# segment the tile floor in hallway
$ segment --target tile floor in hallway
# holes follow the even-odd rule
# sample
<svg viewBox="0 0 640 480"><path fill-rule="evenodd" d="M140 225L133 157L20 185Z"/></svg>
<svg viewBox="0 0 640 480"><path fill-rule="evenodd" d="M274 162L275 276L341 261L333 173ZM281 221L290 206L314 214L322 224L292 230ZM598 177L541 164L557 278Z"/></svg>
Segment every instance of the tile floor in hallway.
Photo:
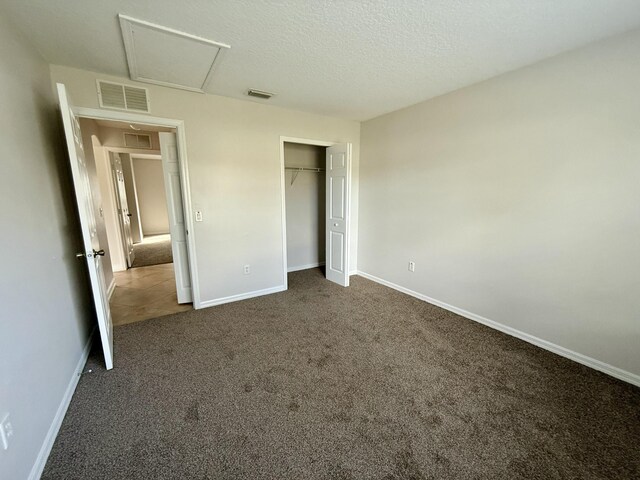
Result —
<svg viewBox="0 0 640 480"><path fill-rule="evenodd" d="M126 324L192 309L192 304L178 304L177 299L173 263L169 263L144 267L132 268L123 272L114 272L116 288L110 300L110 304L114 326Z"/></svg>

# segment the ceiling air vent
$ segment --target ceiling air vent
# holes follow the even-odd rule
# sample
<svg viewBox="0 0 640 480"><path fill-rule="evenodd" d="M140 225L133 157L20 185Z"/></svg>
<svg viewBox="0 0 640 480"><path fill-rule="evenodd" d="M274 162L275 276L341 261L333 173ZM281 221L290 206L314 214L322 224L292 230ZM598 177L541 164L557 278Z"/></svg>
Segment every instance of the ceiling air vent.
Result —
<svg viewBox="0 0 640 480"><path fill-rule="evenodd" d="M151 136L148 134L124 133L124 142L126 147L140 149L152 149Z"/></svg>
<svg viewBox="0 0 640 480"><path fill-rule="evenodd" d="M248 96L250 96L262 99L270 99L275 94L267 92L254 89L249 89L247 93Z"/></svg>
<svg viewBox="0 0 640 480"><path fill-rule="evenodd" d="M101 107L106 108L130 111L143 112L149 112L149 105L148 90L145 88L135 87L127 85L99 80L97 82L99 102Z"/></svg>

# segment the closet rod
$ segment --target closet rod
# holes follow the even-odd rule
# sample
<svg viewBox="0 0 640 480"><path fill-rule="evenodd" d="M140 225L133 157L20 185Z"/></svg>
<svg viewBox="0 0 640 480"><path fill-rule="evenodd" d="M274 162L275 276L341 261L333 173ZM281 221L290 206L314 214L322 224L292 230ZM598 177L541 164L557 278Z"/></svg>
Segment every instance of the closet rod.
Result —
<svg viewBox="0 0 640 480"><path fill-rule="evenodd" d="M285 166L286 171L287 170L304 171L320 172L324 172L325 170L326 169L311 167L301 167Z"/></svg>
<svg viewBox="0 0 640 480"><path fill-rule="evenodd" d="M291 185L293 185L299 173L302 171L317 172L315 173L325 172L325 169L312 167L301 167L285 166L285 170L292 170L293 172L291 181Z"/></svg>

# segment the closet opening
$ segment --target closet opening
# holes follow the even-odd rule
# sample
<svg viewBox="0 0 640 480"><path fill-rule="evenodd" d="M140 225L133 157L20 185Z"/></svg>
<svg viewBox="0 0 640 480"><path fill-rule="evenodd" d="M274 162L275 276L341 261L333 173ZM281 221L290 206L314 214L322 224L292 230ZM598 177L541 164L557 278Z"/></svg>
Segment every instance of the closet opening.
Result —
<svg viewBox="0 0 640 480"><path fill-rule="evenodd" d="M349 221L351 165L351 144L281 137L281 169L283 237L283 283L286 289L289 283L289 275L295 272L316 270L308 275L322 277L343 286L349 286Z"/></svg>
<svg viewBox="0 0 640 480"><path fill-rule="evenodd" d="M325 221L326 195L325 163L326 149L321 146L284 142L285 191L286 217L287 273L316 268L320 268L324 275L325 257Z"/></svg>

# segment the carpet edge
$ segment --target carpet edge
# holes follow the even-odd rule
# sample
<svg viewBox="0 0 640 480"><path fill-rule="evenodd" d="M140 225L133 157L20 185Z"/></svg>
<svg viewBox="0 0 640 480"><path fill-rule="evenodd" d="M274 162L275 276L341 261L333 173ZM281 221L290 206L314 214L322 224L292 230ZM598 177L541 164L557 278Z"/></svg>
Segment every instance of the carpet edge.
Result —
<svg viewBox="0 0 640 480"><path fill-rule="evenodd" d="M205 308L238 301L279 292L287 290L286 285L279 285L279 286L238 294L205 301L200 301L198 307L195 309Z"/></svg>
<svg viewBox="0 0 640 480"><path fill-rule="evenodd" d="M628 383L640 387L640 376L628 371L558 345L487 318L427 296L407 288L359 270L357 274L367 279L418 299L434 305L486 326L522 340L551 352Z"/></svg>

